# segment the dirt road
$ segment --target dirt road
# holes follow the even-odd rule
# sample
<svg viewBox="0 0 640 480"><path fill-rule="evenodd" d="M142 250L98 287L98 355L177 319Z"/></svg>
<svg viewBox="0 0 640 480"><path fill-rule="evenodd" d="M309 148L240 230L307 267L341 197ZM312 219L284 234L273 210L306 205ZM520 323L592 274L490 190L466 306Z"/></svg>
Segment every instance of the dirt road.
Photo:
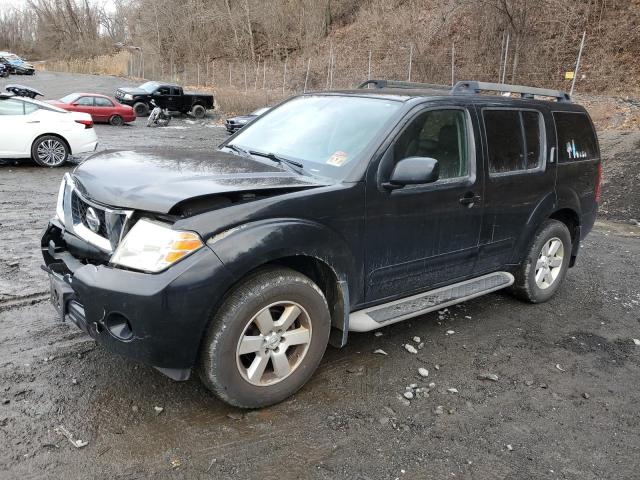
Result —
<svg viewBox="0 0 640 480"><path fill-rule="evenodd" d="M632 340L640 338L640 229L627 224L600 223L583 245L581 255L558 296L544 305L527 305L499 292L447 310L382 329L381 334L351 334L348 346L341 350L329 349L316 375L294 398L271 408L247 412L234 409L213 398L195 378L176 384L149 367L138 365L103 351L71 325L56 323L53 309L46 300L48 286L45 274L39 268L38 235L53 211L60 178L67 169L49 170L10 163L0 166L0 340L0 479L30 478L111 479L174 478L337 479L493 478L526 479L637 479L640 466L640 348ZM202 123L175 122L175 130L146 129L139 124L122 129L98 125L101 148L170 143L189 148L208 148L226 136L208 120ZM428 386L433 381L429 396L407 402L401 396L408 385ZM87 445L79 450L55 430L61 425ZM402 347L417 335L426 346L415 356ZM74 89L89 89L91 77L74 76ZM69 76L42 74L52 91L55 82L66 82ZM102 85L120 84L122 80L106 78ZM430 372L426 379L417 375L420 366ZM497 381L478 378L485 374L496 374ZM388 355L372 354L380 348Z"/></svg>

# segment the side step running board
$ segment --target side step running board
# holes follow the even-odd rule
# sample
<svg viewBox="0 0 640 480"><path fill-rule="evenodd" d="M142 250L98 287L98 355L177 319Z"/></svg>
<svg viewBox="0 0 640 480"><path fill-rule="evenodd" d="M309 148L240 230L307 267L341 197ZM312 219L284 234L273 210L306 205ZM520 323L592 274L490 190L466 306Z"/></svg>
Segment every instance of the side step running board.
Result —
<svg viewBox="0 0 640 480"><path fill-rule="evenodd" d="M513 275L507 272L496 272L486 275L391 302L350 313L349 319L349 331L366 332L379 328L410 318L414 317L447 307L512 285L514 281Z"/></svg>

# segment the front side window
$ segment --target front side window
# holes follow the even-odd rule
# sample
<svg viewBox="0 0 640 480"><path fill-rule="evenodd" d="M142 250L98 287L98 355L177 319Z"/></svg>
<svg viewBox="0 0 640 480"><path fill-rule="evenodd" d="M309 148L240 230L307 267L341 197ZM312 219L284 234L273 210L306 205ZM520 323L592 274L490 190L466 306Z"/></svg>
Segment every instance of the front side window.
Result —
<svg viewBox="0 0 640 480"><path fill-rule="evenodd" d="M361 154L370 143L378 138L378 134L392 117L403 106L401 102L384 98L330 95L305 95L291 100L260 116L238 134L230 144L248 151L252 150L264 153L272 153L290 160L301 162L309 173L337 179L344 178L354 165Z"/></svg>
<svg viewBox="0 0 640 480"><path fill-rule="evenodd" d="M170 95L170 90L172 90L168 87L161 87L154 93L157 95L162 95L166 96Z"/></svg>
<svg viewBox="0 0 640 480"><path fill-rule="evenodd" d="M586 114L567 112L554 112L553 114L555 121L558 140L558 154L560 162L567 162L588 159L592 159L598 156L597 144L594 131L590 121Z"/></svg>
<svg viewBox="0 0 640 480"><path fill-rule="evenodd" d="M4 100L0 100L0 115L24 115L24 102L18 100L12 99L8 99Z"/></svg>
<svg viewBox="0 0 640 480"><path fill-rule="evenodd" d="M483 116L488 147L489 167L490 174L498 174L537 169L541 165L544 151L544 126L542 115L535 111L508 109L503 110L497 109L488 109L483 111Z"/></svg>
<svg viewBox="0 0 640 480"><path fill-rule="evenodd" d="M423 113L413 120L399 137L394 146L394 159L396 163L404 158L416 156L433 158L438 160L439 170L439 179L448 179L466 177L469 173L467 122L465 110L431 110Z"/></svg>

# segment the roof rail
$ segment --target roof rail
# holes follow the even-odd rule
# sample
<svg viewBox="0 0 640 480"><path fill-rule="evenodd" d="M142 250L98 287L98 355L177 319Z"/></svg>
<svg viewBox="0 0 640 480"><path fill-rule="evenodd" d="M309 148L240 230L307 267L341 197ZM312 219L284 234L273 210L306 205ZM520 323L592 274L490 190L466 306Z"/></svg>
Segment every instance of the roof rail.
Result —
<svg viewBox="0 0 640 480"><path fill-rule="evenodd" d="M473 81L460 81L455 84L451 90L451 95L477 94L483 91L492 91L508 93L519 93L522 98L533 99L535 95L555 98L559 102L571 102L571 96L564 91L558 90L546 89L517 85L513 85Z"/></svg>
<svg viewBox="0 0 640 480"><path fill-rule="evenodd" d="M427 89L450 90L449 86L440 85L434 84L420 83L404 81L377 79L371 79L373 80L368 80L358 85L358 89L368 88L369 84L376 88L390 88L413 89Z"/></svg>

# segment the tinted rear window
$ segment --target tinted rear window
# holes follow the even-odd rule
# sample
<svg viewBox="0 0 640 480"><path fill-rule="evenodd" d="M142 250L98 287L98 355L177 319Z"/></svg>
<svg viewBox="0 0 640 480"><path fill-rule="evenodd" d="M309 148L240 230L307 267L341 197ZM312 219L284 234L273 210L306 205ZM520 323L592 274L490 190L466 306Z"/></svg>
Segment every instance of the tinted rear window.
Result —
<svg viewBox="0 0 640 480"><path fill-rule="evenodd" d="M553 115L555 120L558 139L559 161L565 162L596 158L598 154L596 138L590 120L586 114L565 112L554 112Z"/></svg>
<svg viewBox="0 0 640 480"><path fill-rule="evenodd" d="M544 123L541 115L538 111L507 109L487 109L483 111L489 158L489 170L491 174L499 174L534 170L540 167L544 151L544 135L543 131Z"/></svg>

